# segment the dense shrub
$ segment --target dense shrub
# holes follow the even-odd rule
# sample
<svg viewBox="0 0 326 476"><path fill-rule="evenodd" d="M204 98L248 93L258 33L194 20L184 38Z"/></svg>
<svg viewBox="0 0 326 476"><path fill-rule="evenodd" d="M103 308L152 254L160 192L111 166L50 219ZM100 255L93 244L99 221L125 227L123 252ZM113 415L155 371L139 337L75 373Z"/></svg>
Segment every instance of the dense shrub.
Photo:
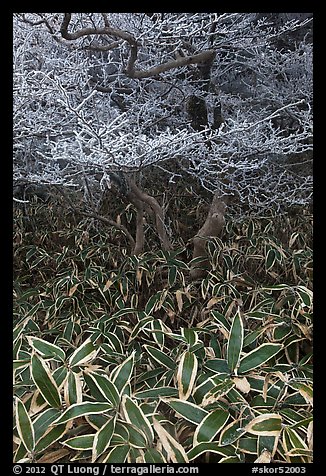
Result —
<svg viewBox="0 0 326 476"><path fill-rule="evenodd" d="M34 201L28 207L15 209L14 243L15 259L14 292L14 368L15 378L14 461L29 462L79 461L84 462L285 462L312 462L312 280L311 215L306 209L295 215L247 219L240 223L227 222L223 236L208 242L211 270L204 280L191 281L189 277L189 250L182 241L172 252L148 251L138 256L127 256L121 237L115 241L103 228L96 231L51 202ZM128 209L120 214L132 214L134 210Z"/></svg>

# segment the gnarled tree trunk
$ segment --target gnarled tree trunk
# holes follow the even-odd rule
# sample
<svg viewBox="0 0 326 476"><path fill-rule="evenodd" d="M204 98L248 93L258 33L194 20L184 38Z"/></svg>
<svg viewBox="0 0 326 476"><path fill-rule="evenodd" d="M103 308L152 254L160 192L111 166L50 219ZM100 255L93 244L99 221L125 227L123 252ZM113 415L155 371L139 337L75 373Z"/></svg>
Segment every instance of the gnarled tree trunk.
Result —
<svg viewBox="0 0 326 476"><path fill-rule="evenodd" d="M194 248L192 257L193 259L197 258L195 262L191 264L190 275L192 279L196 279L205 277L207 273L207 268L209 267L209 263L207 254L206 245L208 239L219 236L223 228L225 222L224 217L226 205L216 192L215 194L205 222L199 231L193 239Z"/></svg>

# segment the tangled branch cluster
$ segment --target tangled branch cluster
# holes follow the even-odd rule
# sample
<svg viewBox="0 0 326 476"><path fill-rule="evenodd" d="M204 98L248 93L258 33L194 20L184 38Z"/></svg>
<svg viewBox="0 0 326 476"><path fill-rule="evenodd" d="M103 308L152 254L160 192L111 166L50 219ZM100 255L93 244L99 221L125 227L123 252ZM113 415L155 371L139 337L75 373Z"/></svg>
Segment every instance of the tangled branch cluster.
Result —
<svg viewBox="0 0 326 476"><path fill-rule="evenodd" d="M16 14L14 18L14 184L53 184L82 189L88 184L88 189L95 193L104 174L118 170L146 173L154 167L169 176L170 181L185 180L188 174L195 177L204 189L234 197L232 213L262 214L269 208L280 210L292 205L309 203L312 196L312 61L311 16L307 14L245 14L241 13L151 14L85 14L36 14ZM189 96L202 99L206 109L207 117L201 127L194 128L187 107Z"/></svg>

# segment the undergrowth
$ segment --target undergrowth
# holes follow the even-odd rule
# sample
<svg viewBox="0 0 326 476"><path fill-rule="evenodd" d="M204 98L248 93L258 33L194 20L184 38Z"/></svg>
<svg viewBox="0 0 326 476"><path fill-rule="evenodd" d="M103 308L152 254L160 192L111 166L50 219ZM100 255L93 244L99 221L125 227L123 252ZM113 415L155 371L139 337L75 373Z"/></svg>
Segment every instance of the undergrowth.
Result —
<svg viewBox="0 0 326 476"><path fill-rule="evenodd" d="M191 242L176 239L174 252L148 251L138 256L128 256L122 231L90 228L88 223L59 209L53 202L36 202L25 208L16 208L14 216L14 462L161 462L248 462L299 463L312 461L312 275L311 214L304 210L293 216L273 216L243 220L242 224L228 220L222 236L207 243L211 267L206 279L192 282L189 277ZM134 218L132 209L121 210L121 220L130 223ZM188 210L184 222L193 214Z"/></svg>

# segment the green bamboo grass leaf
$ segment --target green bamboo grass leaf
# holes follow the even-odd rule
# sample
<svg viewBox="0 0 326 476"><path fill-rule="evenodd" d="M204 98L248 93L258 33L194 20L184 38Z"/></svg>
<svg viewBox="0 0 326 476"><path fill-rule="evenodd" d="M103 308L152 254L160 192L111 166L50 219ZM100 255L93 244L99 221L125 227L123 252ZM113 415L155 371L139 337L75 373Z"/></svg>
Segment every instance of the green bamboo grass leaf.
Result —
<svg viewBox="0 0 326 476"><path fill-rule="evenodd" d="M26 337L29 343L32 348L36 352L43 358L50 358L64 362L66 358L65 352L59 347L55 345L37 337Z"/></svg>
<svg viewBox="0 0 326 476"><path fill-rule="evenodd" d="M258 441L257 437L242 436L239 440L237 445L240 452L247 454L250 454L257 455L257 447Z"/></svg>
<svg viewBox="0 0 326 476"><path fill-rule="evenodd" d="M190 328L181 328L181 335L183 336L189 347L191 347L198 343L199 338L198 337L198 332L197 332Z"/></svg>
<svg viewBox="0 0 326 476"><path fill-rule="evenodd" d="M213 371L218 374L230 374L231 372L227 362L225 359L219 359L215 358L207 361L205 365L206 368Z"/></svg>
<svg viewBox="0 0 326 476"><path fill-rule="evenodd" d="M304 286L301 285L296 287L296 291L299 295L304 305L309 308L312 306L313 296L313 292Z"/></svg>
<svg viewBox="0 0 326 476"><path fill-rule="evenodd" d="M232 446L226 447L221 448L217 442L205 442L197 445L193 447L188 451L187 456L190 462L191 461L195 459L202 454L208 452L216 453L217 454L225 457L230 456L234 456L236 450Z"/></svg>
<svg viewBox="0 0 326 476"><path fill-rule="evenodd" d="M241 419L236 419L238 420L234 420L224 428L223 429L220 435L220 437L219 444L222 446L226 446L231 444L238 440L244 432L244 431L241 427Z"/></svg>
<svg viewBox="0 0 326 476"><path fill-rule="evenodd" d="M57 385L53 377L49 368L44 360L36 354L34 353L31 360L31 375L34 382L40 392L42 396L48 403L52 407L57 408L61 407L61 398L59 390Z"/></svg>
<svg viewBox="0 0 326 476"><path fill-rule="evenodd" d="M53 371L52 375L55 381L58 388L60 389L66 378L68 374L68 369L64 365L60 367L59 367Z"/></svg>
<svg viewBox="0 0 326 476"><path fill-rule="evenodd" d="M289 382L289 386L294 389L299 391L299 392L306 401L309 404L313 405L313 387L300 382L296 382L292 381L294 382Z"/></svg>
<svg viewBox="0 0 326 476"><path fill-rule="evenodd" d="M162 322L160 319L153 319L151 323L151 327L152 333L154 340L158 345L160 349L164 349L165 337L165 333L166 331Z"/></svg>
<svg viewBox="0 0 326 476"><path fill-rule="evenodd" d="M81 451L90 450L93 448L93 444L95 435L94 434L90 434L88 435L82 435L70 438L70 439L61 442L61 444L75 450Z"/></svg>
<svg viewBox="0 0 326 476"><path fill-rule="evenodd" d="M34 451L35 441L35 434L33 426L31 419L28 414L27 410L23 402L18 398L16 398L16 422L18 434L26 449L30 452Z"/></svg>
<svg viewBox="0 0 326 476"><path fill-rule="evenodd" d="M119 446L115 446L109 453L103 461L103 463L124 463L126 459L130 449L129 445L121 445Z"/></svg>
<svg viewBox="0 0 326 476"><path fill-rule="evenodd" d="M211 315L212 315L215 321L217 321L218 324L221 324L224 329L228 332L230 331L230 325L229 321L225 318L226 317L217 311L213 310L212 312L211 310Z"/></svg>
<svg viewBox="0 0 326 476"><path fill-rule="evenodd" d="M208 412L197 405L183 400L177 399L165 399L161 399L181 416L192 423L197 424L201 423L201 422L208 414Z"/></svg>
<svg viewBox="0 0 326 476"><path fill-rule="evenodd" d="M177 380L179 392L179 398L183 400L187 400L191 394L194 386L195 380L197 375L198 363L196 356L191 352L185 351L181 357L178 368L177 375Z"/></svg>
<svg viewBox="0 0 326 476"><path fill-rule="evenodd" d="M203 400L211 389L215 386L215 385L211 378L207 376L206 375L206 379L201 382L194 390L193 393L193 397L196 404L201 404Z"/></svg>
<svg viewBox="0 0 326 476"><path fill-rule="evenodd" d="M107 402L107 399L99 389L97 384L94 378L91 373L85 372L83 372L83 374L84 380L86 384L90 391L91 396L98 402Z"/></svg>
<svg viewBox="0 0 326 476"><path fill-rule="evenodd" d="M265 265L267 271L271 269L274 265L276 258L276 253L274 249L272 248L270 248L266 256Z"/></svg>
<svg viewBox="0 0 326 476"><path fill-rule="evenodd" d="M273 458L275 454L277 449L279 439L277 438L279 437L271 436L259 436L258 439L258 454L260 454L264 452L264 450L267 450L271 455Z"/></svg>
<svg viewBox="0 0 326 476"><path fill-rule="evenodd" d="M175 266L173 266L169 268L168 273L168 281L169 287L173 287L176 281L177 275L177 267Z"/></svg>
<svg viewBox="0 0 326 476"><path fill-rule="evenodd" d="M92 343L90 338L88 338L81 346L77 348L69 358L69 366L72 367L79 365L83 365L90 361L94 359L97 353L97 350Z"/></svg>
<svg viewBox="0 0 326 476"><path fill-rule="evenodd" d="M21 359L13 360L13 371L15 371L19 369L23 369L24 367L28 367L30 364L30 358L28 359Z"/></svg>
<svg viewBox="0 0 326 476"><path fill-rule="evenodd" d="M198 426L195 432L193 440L193 445L195 446L199 444L204 442L208 442L212 441L217 434L223 427L227 421L229 417L229 413L227 411L220 409L216 409L207 415Z"/></svg>
<svg viewBox="0 0 326 476"><path fill-rule="evenodd" d="M98 374L94 372L89 372L88 374L84 373L85 380L88 386L92 386L93 382L93 384L100 393L99 394L104 397L99 400L109 402L115 407L119 406L120 400L120 396L117 387L110 380L107 376ZM92 383L88 380L91 379ZM96 399L96 395L92 395L95 397Z"/></svg>
<svg viewBox="0 0 326 476"><path fill-rule="evenodd" d="M111 373L110 379L114 384L116 388L120 395L122 395L124 388L130 383L130 379L134 366L135 350L130 356Z"/></svg>
<svg viewBox="0 0 326 476"><path fill-rule="evenodd" d="M248 423L245 427L245 431L251 434L262 436L278 436L282 429L282 418L279 414L273 413L265 413L255 418Z"/></svg>
<svg viewBox="0 0 326 476"><path fill-rule="evenodd" d="M151 399L149 398L156 399L162 397L177 397L178 395L178 391L176 388L172 387L156 387L158 388L153 388L141 391L138 392L134 394L134 397L138 399Z"/></svg>
<svg viewBox="0 0 326 476"><path fill-rule="evenodd" d="M154 360L155 361L167 368L173 370L176 368L176 363L165 353L152 346L148 345L144 345L144 347L148 353Z"/></svg>
<svg viewBox="0 0 326 476"><path fill-rule="evenodd" d="M130 423L126 422L123 424L128 433L128 442L132 447L137 448L144 448L148 447L148 440L143 430Z"/></svg>
<svg viewBox="0 0 326 476"><path fill-rule="evenodd" d="M153 320L153 317L151 316L145 316L144 318L140 319L140 320L135 326L129 338L129 343L134 339L135 339L140 332L144 329L145 329L146 331L149 326L149 322L150 324Z"/></svg>
<svg viewBox="0 0 326 476"><path fill-rule="evenodd" d="M110 445L111 441L115 428L116 418L111 418L99 429L95 435L93 443L92 452L92 463L94 463L99 456L105 452Z"/></svg>
<svg viewBox="0 0 326 476"><path fill-rule="evenodd" d="M43 436L39 439L35 447L35 453L39 453L43 451L49 447L54 443L57 441L65 434L66 430L66 424L62 424L60 425L54 426L50 426Z"/></svg>
<svg viewBox="0 0 326 476"><path fill-rule="evenodd" d="M33 425L35 432L35 441L37 442L48 430L51 424L54 420L60 416L60 409L50 408L43 412L34 420Z"/></svg>
<svg viewBox="0 0 326 476"><path fill-rule="evenodd" d="M228 342L227 349L227 360L228 366L233 373L237 367L240 359L240 355L242 350L243 344L244 332L242 319L239 310L235 315L233 321Z"/></svg>
<svg viewBox="0 0 326 476"><path fill-rule="evenodd" d="M154 438L154 434L150 423L139 406L128 396L124 395L122 399L122 407L123 411L126 421L134 425L139 429L146 435L149 446L153 445Z"/></svg>
<svg viewBox="0 0 326 476"><path fill-rule="evenodd" d="M112 404L103 402L82 402L84 403L72 404L69 408L65 410L59 418L53 422L53 425L57 425L60 424L65 423L71 420L79 417L93 414L102 413L108 411L112 409Z"/></svg>
<svg viewBox="0 0 326 476"><path fill-rule="evenodd" d="M154 448L150 448L146 450L144 454L144 459L146 463L166 463L166 461L161 452Z"/></svg>
<svg viewBox="0 0 326 476"><path fill-rule="evenodd" d="M274 344L266 343L255 349L244 356L240 361L238 369L238 373L241 374L257 368L259 367L276 355L284 346L281 344Z"/></svg>
<svg viewBox="0 0 326 476"><path fill-rule="evenodd" d="M64 387L64 396L66 404L69 406L76 403L81 403L82 401L82 383L80 379L79 375L71 371L69 371L67 380L66 381Z"/></svg>
<svg viewBox="0 0 326 476"><path fill-rule="evenodd" d="M211 380L214 386L211 388L209 390L204 397L202 402L203 406L205 406L210 403L215 401L225 395L230 391L231 391L235 384L234 380L232 379L227 378L218 382L218 378L211 379Z"/></svg>
<svg viewBox="0 0 326 476"><path fill-rule="evenodd" d="M167 454L168 461L175 463L188 463L189 461L186 453L184 449L180 443L173 438L170 434L160 423L156 418L153 418L153 425L156 432L163 447Z"/></svg>

